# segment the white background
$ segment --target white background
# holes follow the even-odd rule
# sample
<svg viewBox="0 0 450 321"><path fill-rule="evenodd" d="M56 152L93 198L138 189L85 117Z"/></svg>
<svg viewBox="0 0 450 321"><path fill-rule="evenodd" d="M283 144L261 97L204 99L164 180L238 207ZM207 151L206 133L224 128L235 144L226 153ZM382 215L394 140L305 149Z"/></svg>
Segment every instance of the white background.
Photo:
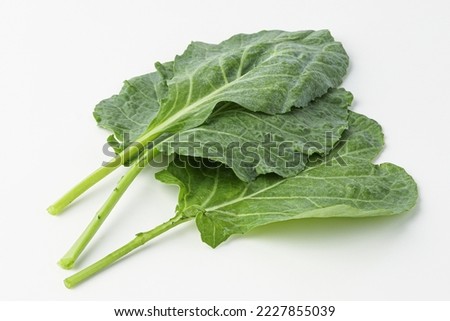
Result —
<svg viewBox="0 0 450 321"><path fill-rule="evenodd" d="M448 1L243 1L17 1L1 0L0 7L0 126L2 144L0 163L0 299L61 300L210 300L450 300L450 210L449 199L450 165L449 141L450 30ZM244 236L236 236L214 250L202 243L194 224L181 225L72 291L65 289L62 280L73 272L61 270L56 264L105 199L120 176L120 171L107 178L58 217L47 215L45 208L70 187L105 160L102 149L107 133L97 127L91 113L97 102L118 92L124 79L152 71L154 62L170 60L193 40L217 43L236 33L273 29L296 30L329 28L337 40L343 43L350 57L351 67L343 86L355 94L354 110L376 119L383 126L387 146L377 162L389 161L404 167L418 182L420 197L417 207L410 213L391 218L307 220L283 223L255 230ZM177 188L160 184L153 179L154 170L146 169L125 195L80 260L77 269L93 262L131 239L135 233L149 229L170 217L176 204Z"/></svg>

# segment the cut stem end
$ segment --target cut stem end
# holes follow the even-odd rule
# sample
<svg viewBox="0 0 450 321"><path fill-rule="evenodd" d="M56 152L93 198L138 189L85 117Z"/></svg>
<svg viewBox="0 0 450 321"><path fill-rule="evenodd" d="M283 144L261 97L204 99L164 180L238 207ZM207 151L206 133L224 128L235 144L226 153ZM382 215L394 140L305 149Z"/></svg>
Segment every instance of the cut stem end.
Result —
<svg viewBox="0 0 450 321"><path fill-rule="evenodd" d="M58 261L58 265L62 268L68 270L72 269L75 261L73 258L68 258L64 257Z"/></svg>
<svg viewBox="0 0 450 321"><path fill-rule="evenodd" d="M53 205L52 205L47 208L47 212L52 215L57 215L61 213L61 210L60 210Z"/></svg>

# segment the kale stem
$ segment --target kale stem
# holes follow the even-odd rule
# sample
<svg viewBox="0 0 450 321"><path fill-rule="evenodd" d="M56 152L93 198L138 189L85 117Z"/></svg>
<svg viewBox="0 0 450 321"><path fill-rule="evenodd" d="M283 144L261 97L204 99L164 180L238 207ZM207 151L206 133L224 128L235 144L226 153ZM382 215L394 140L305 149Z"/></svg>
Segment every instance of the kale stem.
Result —
<svg viewBox="0 0 450 321"><path fill-rule="evenodd" d="M88 176L72 188L53 204L47 208L48 213L55 215L60 213L73 201L90 188L98 182L118 168L122 163L119 155L106 166L102 166L93 172Z"/></svg>
<svg viewBox="0 0 450 321"><path fill-rule="evenodd" d="M47 208L47 211L54 216L60 213L71 203L86 191L105 177L122 165L131 159L142 150L145 149L148 144L161 135L160 133L149 131L137 140L130 146L105 165L100 167L72 188L52 205Z"/></svg>
<svg viewBox="0 0 450 321"><path fill-rule="evenodd" d="M67 288L72 288L98 272L108 267L132 251L159 235L169 230L174 227L191 219L192 218L187 218L177 214L175 217L164 223L149 231L137 234L135 238L125 245L114 251L100 260L64 280L64 283Z"/></svg>
<svg viewBox="0 0 450 321"><path fill-rule="evenodd" d="M150 159L152 159L159 152L155 149L150 150L146 150L134 164L130 168L126 174L120 179L116 187L85 229L83 232L64 256L59 260L58 264L65 269L70 269L88 244L94 236L124 193L142 170Z"/></svg>

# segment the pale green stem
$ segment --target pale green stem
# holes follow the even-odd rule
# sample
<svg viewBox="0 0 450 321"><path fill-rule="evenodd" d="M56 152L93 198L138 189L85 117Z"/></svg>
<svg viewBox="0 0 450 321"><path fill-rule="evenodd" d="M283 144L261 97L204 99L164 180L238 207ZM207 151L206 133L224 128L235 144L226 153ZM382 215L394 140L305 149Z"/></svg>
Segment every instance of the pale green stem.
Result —
<svg viewBox="0 0 450 321"><path fill-rule="evenodd" d="M149 231L137 234L134 239L125 245L106 256L100 260L75 274L65 279L64 283L67 288L72 288L98 272L108 267L132 251L159 235L169 230L174 227L191 219L192 218L185 218L177 214L177 216Z"/></svg>
<svg viewBox="0 0 450 321"><path fill-rule="evenodd" d="M60 259L58 263L62 268L67 269L72 268L75 262L91 240L99 229L117 203L128 188L137 176L142 170L147 162L155 156L158 152L155 148L152 151L146 150L137 161L133 164L125 175L121 178L116 187L85 229L83 232L64 256Z"/></svg>
<svg viewBox="0 0 450 321"><path fill-rule="evenodd" d="M60 213L71 203L86 191L116 169L134 157L139 152L143 149L145 149L148 144L161 135L161 133L153 131L149 131L138 139L129 147L119 154L107 164L99 168L92 173L76 185L49 207L46 209L50 214L55 215Z"/></svg>

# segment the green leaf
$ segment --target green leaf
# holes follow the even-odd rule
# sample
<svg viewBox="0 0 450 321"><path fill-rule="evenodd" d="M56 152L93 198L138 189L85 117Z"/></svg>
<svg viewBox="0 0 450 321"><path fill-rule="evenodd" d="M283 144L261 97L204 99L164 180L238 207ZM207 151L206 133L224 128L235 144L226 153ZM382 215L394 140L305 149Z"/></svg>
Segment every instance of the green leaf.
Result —
<svg viewBox="0 0 450 321"><path fill-rule="evenodd" d="M205 121L219 102L233 102L249 110L272 114L288 112L293 106L298 107L307 106L310 101L325 94L330 88L337 87L342 81L348 66L348 56L340 43L336 42L327 30L317 31L285 32L281 31L263 31L253 34L239 34L217 45L193 42L182 55L175 58L172 70L166 74L172 78L167 80L168 90L167 98L163 100L160 111L149 127L153 132L175 132L196 127Z"/></svg>
<svg viewBox="0 0 450 321"><path fill-rule="evenodd" d="M328 165L345 165L351 163L355 163L373 161L383 148L384 144L384 138L381 126L376 121L365 116L351 111L348 118L348 128L342 135L338 143L333 148L329 154L325 155L325 157L310 157L307 167L313 167L325 162Z"/></svg>
<svg viewBox="0 0 450 321"><path fill-rule="evenodd" d="M181 56L177 56L174 62L156 63L157 72L144 75L126 81L120 93L100 102L95 109L94 114L99 126L111 130L115 135L108 137L108 142L118 153L135 141L144 145L162 134L192 128L202 124L208 117L216 106L224 102L235 102L221 105L233 108L239 103L249 110L260 111L270 114L287 112L294 106L300 107L309 105L310 101L324 94L327 90L340 84L348 66L348 58L340 43L335 42L328 30L317 31L286 32L280 31L264 31L254 34L239 34L217 45L196 42L191 44ZM251 171L240 176L250 179L256 175ZM267 172L262 164L256 171Z"/></svg>
<svg viewBox="0 0 450 321"><path fill-rule="evenodd" d="M283 179L263 177L242 189L242 193L236 198L214 204L209 204L196 217L197 226L202 236L202 240L214 248L233 234L244 233L258 226L281 221L304 218L347 217L363 217L400 214L409 210L414 206L417 196L417 190L414 181L401 167L388 163L377 165L360 163L356 165L340 166L341 165L327 166L323 165L307 170L292 178Z"/></svg>
<svg viewBox="0 0 450 321"><path fill-rule="evenodd" d="M355 162L353 147L360 148L359 140L362 130L356 127L348 132L346 153L340 156L349 163L344 166L334 163L330 166L325 163L311 167L294 177L284 178L273 175L264 175L249 183L241 182L232 171L222 166L211 167L206 165L184 164L191 159L180 157L165 170L157 174L157 178L163 182L180 186L179 204L176 211L185 217L195 217L198 228L202 236L202 240L214 248L232 235L244 233L258 226L286 220L317 217L360 217L397 214L408 211L414 206L417 196L417 187L412 178L401 168L392 164L372 165L369 158L374 157L373 146L368 149L373 152L361 153ZM377 141L381 134L377 125L373 123L367 133L374 136L370 141ZM353 113L354 126L367 124L368 118ZM362 157L369 157L365 162Z"/></svg>
<svg viewBox="0 0 450 321"><path fill-rule="evenodd" d="M304 169L309 157L314 154L323 155L328 153L339 139L343 131L347 128L348 108L353 98L350 93L342 89L335 89L314 101L304 108L297 108L285 114L271 115L249 111L235 104L229 103L212 114L206 123L198 127L184 131L167 139L156 148L167 154L175 153L182 155L206 158L223 163L230 167L241 180L250 181L260 174L273 172L283 177L294 176Z"/></svg>
<svg viewBox="0 0 450 321"><path fill-rule="evenodd" d="M116 151L121 151L143 133L147 130L149 123L153 120L160 108L160 101L166 94L167 88L163 79L158 72L153 72L125 81L120 93L102 101L95 107L94 116L99 126L111 131L115 134L107 139L110 145L114 147Z"/></svg>

